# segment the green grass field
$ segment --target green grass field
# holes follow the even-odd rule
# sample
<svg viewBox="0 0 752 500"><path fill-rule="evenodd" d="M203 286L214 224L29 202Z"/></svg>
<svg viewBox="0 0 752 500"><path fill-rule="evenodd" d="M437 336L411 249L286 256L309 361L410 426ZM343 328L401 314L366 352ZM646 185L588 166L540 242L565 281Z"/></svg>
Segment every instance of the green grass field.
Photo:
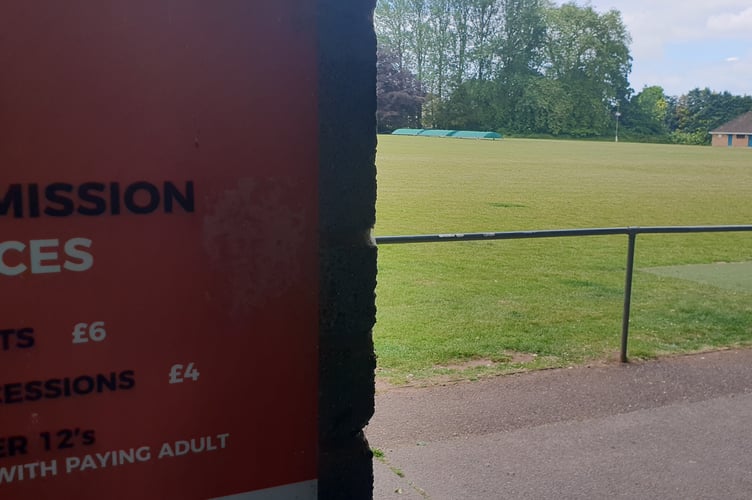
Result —
<svg viewBox="0 0 752 500"><path fill-rule="evenodd" d="M379 136L378 164L377 236L415 234L627 226L752 224L752 151L720 148L637 144L509 139L495 141ZM614 360L619 347L627 236L590 237L430 244L382 245L379 250L378 313L374 336L379 363L379 376L394 383L421 383L449 378L471 378L512 371ZM752 232L681 235L639 235L637 242L629 352L632 359L752 344L752 289L718 286L717 282L647 269L721 262L739 263L752 261Z"/></svg>

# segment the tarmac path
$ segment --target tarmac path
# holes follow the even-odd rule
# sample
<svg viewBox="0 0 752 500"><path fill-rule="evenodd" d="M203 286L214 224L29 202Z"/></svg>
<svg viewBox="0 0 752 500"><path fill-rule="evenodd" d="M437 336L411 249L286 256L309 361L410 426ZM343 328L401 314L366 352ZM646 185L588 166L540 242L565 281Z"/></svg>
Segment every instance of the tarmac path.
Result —
<svg viewBox="0 0 752 500"><path fill-rule="evenodd" d="M372 447L384 453L383 459L374 459L374 499L457 500L514 499L752 499L752 348L667 358L656 361L541 371L429 388L394 388L376 395L376 413L365 432Z"/></svg>

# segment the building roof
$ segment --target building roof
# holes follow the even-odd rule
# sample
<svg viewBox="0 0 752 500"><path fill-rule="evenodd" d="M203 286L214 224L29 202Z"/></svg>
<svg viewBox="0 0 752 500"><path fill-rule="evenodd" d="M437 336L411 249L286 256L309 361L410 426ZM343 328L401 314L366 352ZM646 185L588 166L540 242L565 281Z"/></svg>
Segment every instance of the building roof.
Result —
<svg viewBox="0 0 752 500"><path fill-rule="evenodd" d="M752 111L750 111L722 125L709 133L713 134L752 134Z"/></svg>

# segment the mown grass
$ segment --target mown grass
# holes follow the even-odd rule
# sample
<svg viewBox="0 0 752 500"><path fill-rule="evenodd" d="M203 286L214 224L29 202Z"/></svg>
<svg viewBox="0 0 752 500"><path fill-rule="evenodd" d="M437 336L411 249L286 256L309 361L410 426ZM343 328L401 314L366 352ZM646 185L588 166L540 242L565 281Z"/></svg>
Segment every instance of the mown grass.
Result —
<svg viewBox="0 0 752 500"><path fill-rule="evenodd" d="M752 151L664 145L511 139L485 141L379 136L376 236L390 235L620 226L752 224ZM383 245L379 250L378 314L374 335L380 375L395 383L450 377L466 378L523 369L563 366L613 359L619 346L626 252L626 236L611 236L462 243ZM752 260L752 232L681 235L642 235L638 237L629 356L643 358L752 343L752 293L722 289L689 281L640 272L640 268ZM480 359L488 361L463 371L463 363Z"/></svg>

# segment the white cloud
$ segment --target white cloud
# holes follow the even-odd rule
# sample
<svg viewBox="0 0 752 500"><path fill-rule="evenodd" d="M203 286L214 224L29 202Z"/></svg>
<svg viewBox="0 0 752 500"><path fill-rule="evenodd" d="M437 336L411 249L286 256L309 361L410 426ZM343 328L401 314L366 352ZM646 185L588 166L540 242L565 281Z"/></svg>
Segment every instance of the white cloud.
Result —
<svg viewBox="0 0 752 500"><path fill-rule="evenodd" d="M622 18L632 37L631 53L634 59L630 80L632 87L638 91L647 85L661 85L669 95L679 95L697 87L701 88L708 87L717 91L727 90L735 94L752 95L752 33L752 2L747 0L576 0L579 5L590 5L599 12L615 9L621 12ZM560 4L567 0L556 0Z"/></svg>
<svg viewBox="0 0 752 500"><path fill-rule="evenodd" d="M710 16L707 21L707 26L709 30L722 34L726 36L732 35L752 39L752 7L749 7L744 10L735 13L731 12L726 12L719 14Z"/></svg>
<svg viewBox="0 0 752 500"><path fill-rule="evenodd" d="M722 61L717 64L703 67L701 72L695 75L696 79L703 78L710 83L705 84L715 91L722 91L727 90L733 94L742 95L752 95L752 87L750 83L752 80L752 47L744 55L736 58L732 61Z"/></svg>

